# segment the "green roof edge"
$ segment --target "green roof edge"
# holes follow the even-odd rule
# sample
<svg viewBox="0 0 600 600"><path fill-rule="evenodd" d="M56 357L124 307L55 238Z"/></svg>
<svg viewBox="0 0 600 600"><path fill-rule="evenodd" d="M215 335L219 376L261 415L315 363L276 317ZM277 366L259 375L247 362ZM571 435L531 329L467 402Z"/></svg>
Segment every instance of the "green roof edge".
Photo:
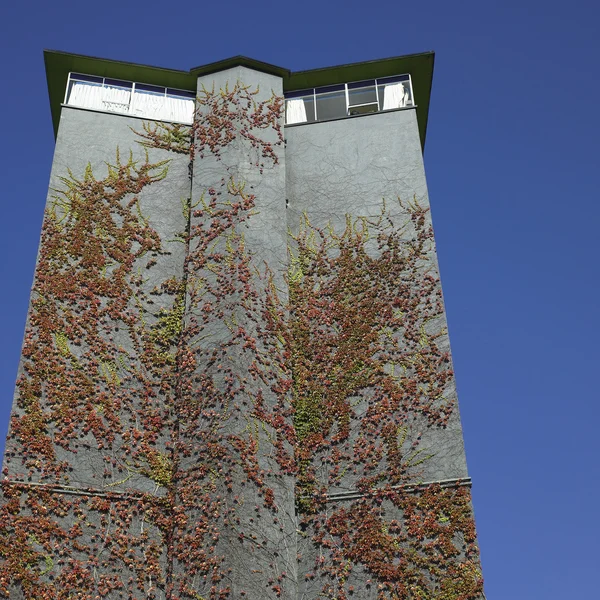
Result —
<svg viewBox="0 0 600 600"><path fill-rule="evenodd" d="M237 56L184 71L74 54L51 50L44 50L44 57L54 133L56 137L69 72L75 72L177 88L195 92L198 77L238 66L243 66L283 78L283 91L291 91L321 86L409 73L412 78L415 97L417 101L417 116L422 148L425 143L434 65L434 51L415 54L294 72L284 68L243 56Z"/></svg>

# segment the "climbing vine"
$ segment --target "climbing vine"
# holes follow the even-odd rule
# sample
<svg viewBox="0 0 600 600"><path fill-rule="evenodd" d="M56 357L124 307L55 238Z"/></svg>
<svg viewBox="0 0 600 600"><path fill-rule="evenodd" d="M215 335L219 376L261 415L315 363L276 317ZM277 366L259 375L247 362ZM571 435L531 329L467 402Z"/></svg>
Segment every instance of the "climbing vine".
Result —
<svg viewBox="0 0 600 600"><path fill-rule="evenodd" d="M478 598L482 590L469 496L465 487L442 489L436 485L411 488L409 482L422 481L422 467L436 452L420 445L420 432L427 428L445 429L456 405L449 392L453 374L448 352L440 344L445 335L441 289L431 261L433 234L427 211L416 202L401 206L394 215L385 205L376 217L347 218L343 230L314 226L306 216L290 248L288 317L277 324L285 337L293 380L291 396L296 434L296 492L305 557L305 593L310 597L345 599L364 586L375 589L380 599L445 598Z"/></svg>
<svg viewBox="0 0 600 600"><path fill-rule="evenodd" d="M209 90L204 87L199 91L197 117L192 128L195 142L191 147L192 159L197 152L202 159L208 152L219 158L222 150L235 141L246 142L249 155L253 150L252 163L262 172L267 164L277 165L279 161L277 147L283 144L282 114L283 108L283 98L273 94L268 99L258 100L259 89L238 82L217 91L213 88Z"/></svg>
<svg viewBox="0 0 600 600"><path fill-rule="evenodd" d="M226 166L228 151L242 152L259 177L278 167L283 149L282 98L239 83L219 90L201 88L193 126L147 123L135 134L144 158L116 156L100 178L89 165L81 176L70 172L62 179L46 212L3 475L0 515L0 596L40 600L118 598L221 600L240 597L295 598L298 581L304 597L345 599L372 587L380 599L476 600L482 591L469 493L465 485L419 485L423 467L434 452L420 444L421 431L446 428L454 409L450 357L441 342L445 335L440 285L431 262L433 236L427 210L415 202L368 217L347 216L344 227L316 226L307 215L290 239L285 294L274 270L258 261L244 234L258 212L254 186ZM167 177L172 161L186 160L201 193L182 201L182 229L169 239L161 236L143 199ZM222 179L203 182L203 160L222 161ZM162 264L183 244L183 264L179 273L167 272ZM298 536L298 550L281 549L281 540ZM152 162L153 153L169 158Z"/></svg>
<svg viewBox="0 0 600 600"><path fill-rule="evenodd" d="M403 228L396 227L385 210L374 220L347 218L345 228L341 233L313 226L307 219L294 241L289 279L291 317L285 329L291 354L290 363L294 378L293 392L294 418L299 443L298 460L321 463L321 453L329 455L335 443L335 465L320 483L325 490L351 472L356 487L363 492L383 483L398 485L414 475L409 467L425 457L418 449L405 447L406 429L415 415L422 416L423 426L445 426L453 408L453 401L445 396L452 375L448 353L439 349L436 341L445 334L439 319L443 312L440 289L437 279L430 271L428 256L433 234L425 218L427 211L415 204L404 209L408 224ZM298 483L309 490L317 484L317 471L306 468Z"/></svg>

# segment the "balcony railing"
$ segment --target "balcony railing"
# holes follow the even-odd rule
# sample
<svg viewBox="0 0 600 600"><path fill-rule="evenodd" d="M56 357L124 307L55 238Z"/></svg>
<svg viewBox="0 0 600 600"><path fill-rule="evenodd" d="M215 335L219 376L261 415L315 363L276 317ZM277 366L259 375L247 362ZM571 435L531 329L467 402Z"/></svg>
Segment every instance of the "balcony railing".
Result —
<svg viewBox="0 0 600 600"><path fill-rule="evenodd" d="M149 119L189 124L193 122L196 93L182 90L81 74L70 73L65 98L65 104L82 108L136 116Z"/></svg>
<svg viewBox="0 0 600 600"><path fill-rule="evenodd" d="M352 116L415 106L410 75L396 76L357 82L348 83L286 93L286 124L295 124L336 119Z"/></svg>

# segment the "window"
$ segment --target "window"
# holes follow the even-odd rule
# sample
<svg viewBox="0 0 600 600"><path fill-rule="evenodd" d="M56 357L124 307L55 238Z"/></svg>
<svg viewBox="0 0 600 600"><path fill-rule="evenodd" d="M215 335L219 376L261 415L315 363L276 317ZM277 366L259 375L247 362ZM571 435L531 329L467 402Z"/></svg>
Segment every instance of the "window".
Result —
<svg viewBox="0 0 600 600"><path fill-rule="evenodd" d="M195 105L195 93L187 91L88 75L70 73L65 98L65 104L90 109L123 114L128 114L150 119L185 123L190 125L193 121Z"/></svg>
<svg viewBox="0 0 600 600"><path fill-rule="evenodd" d="M286 124L296 124L327 120L414 106L411 79L409 75L400 75L391 77L348 83L298 91L285 94L286 100Z"/></svg>
<svg viewBox="0 0 600 600"><path fill-rule="evenodd" d="M315 104L315 97L314 90L305 91L298 92L293 92L286 95L286 123L290 123L312 122L316 121Z"/></svg>
<svg viewBox="0 0 600 600"><path fill-rule="evenodd" d="M317 120L323 120L332 119L345 114L347 107L346 94L345 85L338 85L319 88L315 89Z"/></svg>
<svg viewBox="0 0 600 600"><path fill-rule="evenodd" d="M373 81L358 82L347 84L347 105L348 115L364 114L370 112L375 112L379 111L378 92L374 79Z"/></svg>

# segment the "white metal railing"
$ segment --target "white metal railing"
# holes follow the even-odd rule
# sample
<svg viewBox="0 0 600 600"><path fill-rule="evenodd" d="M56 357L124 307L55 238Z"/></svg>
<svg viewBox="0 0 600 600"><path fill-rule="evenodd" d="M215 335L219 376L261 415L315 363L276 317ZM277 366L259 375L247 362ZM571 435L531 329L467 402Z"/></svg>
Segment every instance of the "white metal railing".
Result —
<svg viewBox="0 0 600 600"><path fill-rule="evenodd" d="M414 100L412 84L410 74L402 75L356 82L341 84L286 93L286 124L295 124L327 120L414 106Z"/></svg>
<svg viewBox="0 0 600 600"><path fill-rule="evenodd" d="M68 105L107 112L132 115L150 119L191 124L193 120L195 105L195 93L183 90L82 74L70 73L66 90L64 103Z"/></svg>

